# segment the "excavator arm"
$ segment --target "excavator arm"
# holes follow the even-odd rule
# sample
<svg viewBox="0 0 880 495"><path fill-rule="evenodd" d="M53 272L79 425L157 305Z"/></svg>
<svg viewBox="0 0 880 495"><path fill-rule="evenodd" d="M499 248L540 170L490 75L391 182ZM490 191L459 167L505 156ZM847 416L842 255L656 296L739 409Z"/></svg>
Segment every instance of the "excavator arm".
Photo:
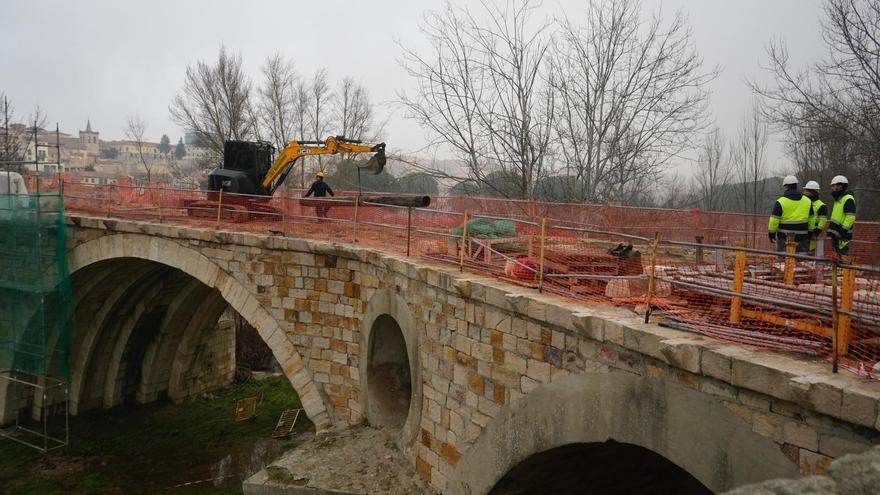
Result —
<svg viewBox="0 0 880 495"><path fill-rule="evenodd" d="M375 174L381 173L386 161L385 152L385 142L373 145L364 144L359 141L347 139L341 136L331 136L322 141L301 141L291 140L288 144L279 154L261 182L261 184L270 195L274 194L275 189L283 183L286 177L290 172L298 159L308 156L344 153L375 153L367 165L363 167L369 169Z"/></svg>

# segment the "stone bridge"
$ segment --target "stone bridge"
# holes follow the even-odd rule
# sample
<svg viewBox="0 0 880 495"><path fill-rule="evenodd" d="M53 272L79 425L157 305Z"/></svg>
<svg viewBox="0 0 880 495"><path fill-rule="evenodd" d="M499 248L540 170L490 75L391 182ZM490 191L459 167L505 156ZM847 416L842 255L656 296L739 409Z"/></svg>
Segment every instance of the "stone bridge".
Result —
<svg viewBox="0 0 880 495"><path fill-rule="evenodd" d="M445 494L503 493L504 485L550 476L564 486L566 469L583 470L589 464L636 477L640 469L667 467L681 473L682 493L718 492L761 480L824 472L833 458L865 449L878 442L880 383L862 381L848 374L831 375L827 362L754 350L641 322L629 310L593 308L447 267L357 247L290 238L73 216L68 255L76 299L77 335L72 354L71 405L74 412L166 397L184 401L213 377L229 373L231 331L215 322L228 306L254 326L273 352L318 430L368 422L388 428L419 474ZM6 399L7 412L16 401Z"/></svg>

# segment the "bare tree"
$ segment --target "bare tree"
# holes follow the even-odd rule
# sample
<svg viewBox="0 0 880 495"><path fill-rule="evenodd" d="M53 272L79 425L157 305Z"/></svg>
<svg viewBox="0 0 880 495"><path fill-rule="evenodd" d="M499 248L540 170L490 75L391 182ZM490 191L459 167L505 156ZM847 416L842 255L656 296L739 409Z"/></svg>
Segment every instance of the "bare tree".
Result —
<svg viewBox="0 0 880 495"><path fill-rule="evenodd" d="M791 127L786 137L786 149L794 164L794 173L804 181L815 180L822 184L828 184L832 177L839 174L848 175L855 175L860 172L854 165L859 162L858 146L847 132L839 128L827 128Z"/></svg>
<svg viewBox="0 0 880 495"><path fill-rule="evenodd" d="M555 54L552 66L552 82L557 95L556 130L564 173L577 179L570 183L577 188L569 192L572 199L591 201L627 201L622 192L631 188L630 181L658 173L670 159L677 157L693 145L692 138L704 127L708 99L707 84L717 76L717 69L704 70L701 58L695 50L691 32L685 17L679 12L667 24L658 13L643 23L639 0L621 0L613 2L589 1L583 24L563 19L554 47Z"/></svg>
<svg viewBox="0 0 880 495"><path fill-rule="evenodd" d="M659 186L659 190L655 193L657 197L655 206L662 208L680 209L692 207L699 202L697 193L688 183L685 177L678 173L672 173L659 178L656 182Z"/></svg>
<svg viewBox="0 0 880 495"><path fill-rule="evenodd" d="M0 161L8 162L19 161L23 159L23 152L22 148L27 138L24 134L24 130L23 126L16 126L14 106L9 101L5 93L0 92L0 116L2 116L3 124L2 135L0 135ZM4 167L7 171L12 169L11 164L4 164Z"/></svg>
<svg viewBox="0 0 880 495"><path fill-rule="evenodd" d="M307 140L307 136L311 135L309 114L311 106L311 94L308 81L301 79L296 81L294 89L294 106L292 115L293 119L294 132L298 140ZM319 137L313 137L315 140Z"/></svg>
<svg viewBox="0 0 880 495"><path fill-rule="evenodd" d="M766 159L766 152L769 129L767 124L762 120L758 101L754 101L752 106L743 117L735 141L731 143L731 160L735 171L735 175L742 192L743 210L756 215L759 211L764 211L768 206L763 204L767 174ZM752 224L752 231L756 230L756 225Z"/></svg>
<svg viewBox="0 0 880 495"><path fill-rule="evenodd" d="M309 129L316 140L324 140L332 130L334 125L331 107L333 94L329 81L327 70L324 67L316 71L309 86L309 102L310 106L308 111ZM318 169L323 169L323 157L318 156ZM303 164L303 170L305 170L305 164Z"/></svg>
<svg viewBox="0 0 880 495"><path fill-rule="evenodd" d="M294 136L296 119L296 86L298 78L292 62L283 58L279 53L268 57L262 68L264 80L258 91L259 95L259 122L266 129L266 133L276 148L283 149Z"/></svg>
<svg viewBox="0 0 880 495"><path fill-rule="evenodd" d="M335 114L334 121L338 123L338 128L345 137L352 139L374 141L373 131L373 109L367 89L350 77L346 77L340 83L336 92L337 103L335 107Z"/></svg>
<svg viewBox="0 0 880 495"><path fill-rule="evenodd" d="M829 140L828 149L839 147L845 134L849 149L849 169L869 184L880 185L880 83L880 0L825 0L822 33L828 51L825 57L800 70L792 66L787 46L780 42L773 42L768 49L769 70L775 78L774 83L766 87L752 82L753 88L767 100L766 116L776 125L796 138L796 144L802 145L808 143L800 138L808 137L813 145L817 139ZM793 151L804 151L801 146Z"/></svg>
<svg viewBox="0 0 880 495"><path fill-rule="evenodd" d="M308 140L308 136L311 136L310 124L311 94L309 82L300 77L295 83L293 99L293 108L292 119L295 135L298 141ZM305 177L305 165L300 165L300 188L306 188ZM311 139L321 139L316 136Z"/></svg>
<svg viewBox="0 0 880 495"><path fill-rule="evenodd" d="M696 194L698 203L701 209L708 211L717 211L722 209L723 203L722 194L730 182L733 172L730 162L726 154L726 146L725 139L720 129L716 126L705 136L702 147L699 151L697 162L697 168L693 177L693 190Z"/></svg>
<svg viewBox="0 0 880 495"><path fill-rule="evenodd" d="M257 132L251 99L251 83L243 72L241 56L228 53L222 45L216 62L213 66L199 60L195 65L187 66L183 91L175 97L169 109L173 121L189 131L196 133L201 141L213 152L216 158L222 158L225 141L230 139L239 140L247 140L254 136Z"/></svg>
<svg viewBox="0 0 880 495"><path fill-rule="evenodd" d="M485 142L477 115L479 102L483 97L483 93L490 89L472 61L478 56L472 41L472 36L464 23L464 14L447 2L443 11L427 11L419 29L431 48L426 56L400 43L403 55L399 63L416 82L418 89L414 97L402 92L398 94L399 104L404 108L407 117L413 120L433 134L436 144L444 144L464 163L467 169L477 176L482 167L482 158ZM443 176L447 172L438 170L438 175Z"/></svg>
<svg viewBox="0 0 880 495"><path fill-rule="evenodd" d="M125 130L125 135L134 145L140 161L145 171L147 178L147 185L151 182L152 163L148 163L145 154L145 146L144 135L146 130L147 124L138 114L127 116L127 122Z"/></svg>
<svg viewBox="0 0 880 495"><path fill-rule="evenodd" d="M507 188L497 188L499 177L516 185L515 196L534 197L536 183L545 173L546 161L551 150L551 135L554 105L545 76L549 43L549 25L534 21L534 2L524 0L500 5L483 1L479 18L466 8L456 8L448 3L442 12L428 12L419 29L431 45L427 55L403 46L404 55L401 64L420 87L416 95L398 94L399 102L408 116L430 131L439 143L448 146L465 162L469 176L481 185L504 195L508 194Z"/></svg>

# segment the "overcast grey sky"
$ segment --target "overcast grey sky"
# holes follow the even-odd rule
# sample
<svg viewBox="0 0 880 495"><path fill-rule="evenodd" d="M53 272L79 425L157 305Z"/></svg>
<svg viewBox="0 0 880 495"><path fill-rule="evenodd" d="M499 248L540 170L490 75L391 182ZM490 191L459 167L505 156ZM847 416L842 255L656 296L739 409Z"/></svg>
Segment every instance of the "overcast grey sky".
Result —
<svg viewBox="0 0 880 495"><path fill-rule="evenodd" d="M325 66L334 82L350 74L368 87L381 116L389 115L396 90L407 90L413 86L396 62L399 52L395 39L411 47L423 45L417 26L424 10L442 8L442 1L375 0L371 1L268 1L90 0L86 1L4 0L0 22L0 88L13 100L19 116L25 117L38 102L48 112L50 123L59 122L64 132L75 133L90 118L94 129L100 131L103 139L121 139L126 115L138 113L148 122L147 137L157 142L163 132L176 141L183 132L169 120L168 105L182 85L186 64L201 60L214 60L221 43L242 54L246 71L256 80L265 57L277 51L294 60L300 72L308 73ZM824 51L818 26L822 0L665 0L661 6L668 15L681 8L690 18L697 45L708 66L721 65L723 72L713 85L712 112L727 136L732 135L751 95L744 80L761 76L767 42L774 37L789 44L794 62L806 62ZM423 132L398 114L390 116L385 139L392 149L411 151L419 148L426 142ZM564 12L575 18L583 12L585 0L545 0L542 8L550 18ZM778 144L771 150L772 167L781 168L783 158ZM642 0L646 11L661 7L660 0Z"/></svg>

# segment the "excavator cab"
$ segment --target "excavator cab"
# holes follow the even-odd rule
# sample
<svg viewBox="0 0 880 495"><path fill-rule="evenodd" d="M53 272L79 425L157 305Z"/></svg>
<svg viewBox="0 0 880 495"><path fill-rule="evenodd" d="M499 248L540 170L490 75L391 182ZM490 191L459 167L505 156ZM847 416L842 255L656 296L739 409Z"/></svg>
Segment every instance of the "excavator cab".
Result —
<svg viewBox="0 0 880 495"><path fill-rule="evenodd" d="M212 171L209 177L209 189L213 191L221 190L230 193L261 195L269 195L260 182L271 168L275 147L266 142L226 141L224 147L224 160L222 168Z"/></svg>

